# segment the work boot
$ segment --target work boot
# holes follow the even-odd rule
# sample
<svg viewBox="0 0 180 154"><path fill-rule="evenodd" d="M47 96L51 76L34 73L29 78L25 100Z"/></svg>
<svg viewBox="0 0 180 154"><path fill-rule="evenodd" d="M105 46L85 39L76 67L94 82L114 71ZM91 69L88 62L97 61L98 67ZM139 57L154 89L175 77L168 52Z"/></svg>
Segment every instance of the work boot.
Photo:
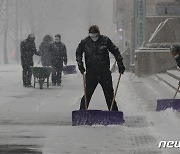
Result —
<svg viewBox="0 0 180 154"><path fill-rule="evenodd" d="M56 83L52 83L53 86L56 86Z"/></svg>
<svg viewBox="0 0 180 154"><path fill-rule="evenodd" d="M61 86L61 83L58 83L57 86Z"/></svg>
<svg viewBox="0 0 180 154"><path fill-rule="evenodd" d="M25 86L27 87L34 87L31 85L32 84Z"/></svg>

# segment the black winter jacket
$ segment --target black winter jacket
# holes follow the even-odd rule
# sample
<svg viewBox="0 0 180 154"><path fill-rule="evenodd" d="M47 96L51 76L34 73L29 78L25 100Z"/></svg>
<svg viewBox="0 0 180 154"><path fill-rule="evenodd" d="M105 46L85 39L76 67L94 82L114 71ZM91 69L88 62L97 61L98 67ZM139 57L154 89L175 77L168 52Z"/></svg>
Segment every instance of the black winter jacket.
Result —
<svg viewBox="0 0 180 154"><path fill-rule="evenodd" d="M79 66L81 65L82 67L83 63L82 59L83 57L83 53L85 54L85 58L86 72L88 73L97 74L95 73L100 73L103 71L110 71L110 65L109 52L111 52L114 56L117 62L118 66L121 65L123 65L122 59L123 59L119 51L119 50L112 42L108 37L101 35L100 35L97 41L93 41L89 36L80 42L76 51L76 60Z"/></svg>
<svg viewBox="0 0 180 154"><path fill-rule="evenodd" d="M39 52L38 53L40 54L41 58L42 66L51 66L51 54L49 49L51 44L52 43L46 42L42 42L39 47Z"/></svg>
<svg viewBox="0 0 180 154"><path fill-rule="evenodd" d="M61 42L54 42L54 43L50 45L50 49L49 49L51 54L51 58L52 66L59 67L63 67L63 62L66 63L67 63L67 55L66 46Z"/></svg>
<svg viewBox="0 0 180 154"><path fill-rule="evenodd" d="M33 60L33 56L34 54L38 55L35 45L35 44L34 42L30 42L27 38L26 40L22 41L20 46L21 56L21 64L24 66L32 66L34 65Z"/></svg>

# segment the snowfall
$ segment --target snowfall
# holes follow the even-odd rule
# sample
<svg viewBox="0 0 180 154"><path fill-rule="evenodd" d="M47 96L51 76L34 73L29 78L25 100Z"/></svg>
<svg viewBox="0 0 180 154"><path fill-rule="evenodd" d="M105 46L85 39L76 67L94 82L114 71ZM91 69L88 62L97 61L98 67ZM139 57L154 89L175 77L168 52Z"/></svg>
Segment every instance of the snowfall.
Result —
<svg viewBox="0 0 180 154"><path fill-rule="evenodd" d="M17 153L16 150L21 154L20 150L30 150L23 153L50 154L160 154L180 154L180 148L158 148L159 141L180 141L180 112L170 109L159 112L155 112L158 99L172 98L175 92L174 90L153 76L139 78L130 72L125 72L122 76L117 94L116 100L119 108L124 114L125 123L121 125L117 125L103 126L99 125L87 126L72 126L72 110L79 110L80 101L83 94L83 85L82 76L80 73L62 76L62 86L52 86L50 82L50 88L47 88L45 83L42 90L36 83L36 88L26 88L22 86L22 69L20 64L0 65L0 153L9 154ZM101 88L99 85L94 94L90 103L89 109L96 109L107 110L105 99ZM114 88L118 79L118 73L112 73ZM176 98L180 98L179 93Z"/></svg>

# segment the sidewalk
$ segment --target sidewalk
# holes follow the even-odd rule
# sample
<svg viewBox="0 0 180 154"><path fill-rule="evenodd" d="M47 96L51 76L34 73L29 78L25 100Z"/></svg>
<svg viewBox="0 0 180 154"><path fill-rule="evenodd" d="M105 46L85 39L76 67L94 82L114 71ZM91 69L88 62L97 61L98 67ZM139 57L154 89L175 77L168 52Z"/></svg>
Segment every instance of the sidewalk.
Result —
<svg viewBox="0 0 180 154"><path fill-rule="evenodd" d="M9 146L9 149L15 149L16 151L21 148L28 149L33 149L32 154L38 151L44 154L64 154L68 153L77 154L147 154L169 153L174 154L179 153L179 149L158 149L158 145L161 140L175 140L179 141L180 136L179 133L180 126L179 121L180 119L179 112L174 112L170 110L159 112L155 112L157 99L172 98L174 91L165 84L153 76L146 78L139 78L131 73L125 73L122 77L117 95L118 106L124 113L126 123L122 126L81 126L77 127L71 126L71 111L79 109L79 103L83 93L82 76L79 74L63 76L62 87L52 87L41 90L38 88L23 88L21 81L21 67L17 66L8 66L5 68L0 66L0 94L1 98L0 105L0 138L4 138L0 142L0 151L2 150L1 146ZM107 110L105 100L100 86L98 86L92 98L89 109L98 109ZM118 73L113 73L113 82L115 87L118 77Z"/></svg>

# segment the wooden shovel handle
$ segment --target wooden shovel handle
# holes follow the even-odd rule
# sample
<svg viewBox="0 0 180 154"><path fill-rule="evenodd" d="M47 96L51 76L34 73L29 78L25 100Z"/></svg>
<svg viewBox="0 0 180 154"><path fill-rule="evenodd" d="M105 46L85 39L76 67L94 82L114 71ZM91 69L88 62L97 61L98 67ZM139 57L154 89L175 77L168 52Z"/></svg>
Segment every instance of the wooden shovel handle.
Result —
<svg viewBox="0 0 180 154"><path fill-rule="evenodd" d="M83 74L83 82L84 90L85 104L85 110L87 110L87 101L86 88L86 76L84 72Z"/></svg>
<svg viewBox="0 0 180 154"><path fill-rule="evenodd" d="M180 83L179 85L173 98L174 100L179 90L180 86Z"/></svg>
<svg viewBox="0 0 180 154"><path fill-rule="evenodd" d="M114 103L117 92L119 85L121 77L121 73L120 73L116 87L113 99L111 105L110 111L112 111L112 110Z"/></svg>

